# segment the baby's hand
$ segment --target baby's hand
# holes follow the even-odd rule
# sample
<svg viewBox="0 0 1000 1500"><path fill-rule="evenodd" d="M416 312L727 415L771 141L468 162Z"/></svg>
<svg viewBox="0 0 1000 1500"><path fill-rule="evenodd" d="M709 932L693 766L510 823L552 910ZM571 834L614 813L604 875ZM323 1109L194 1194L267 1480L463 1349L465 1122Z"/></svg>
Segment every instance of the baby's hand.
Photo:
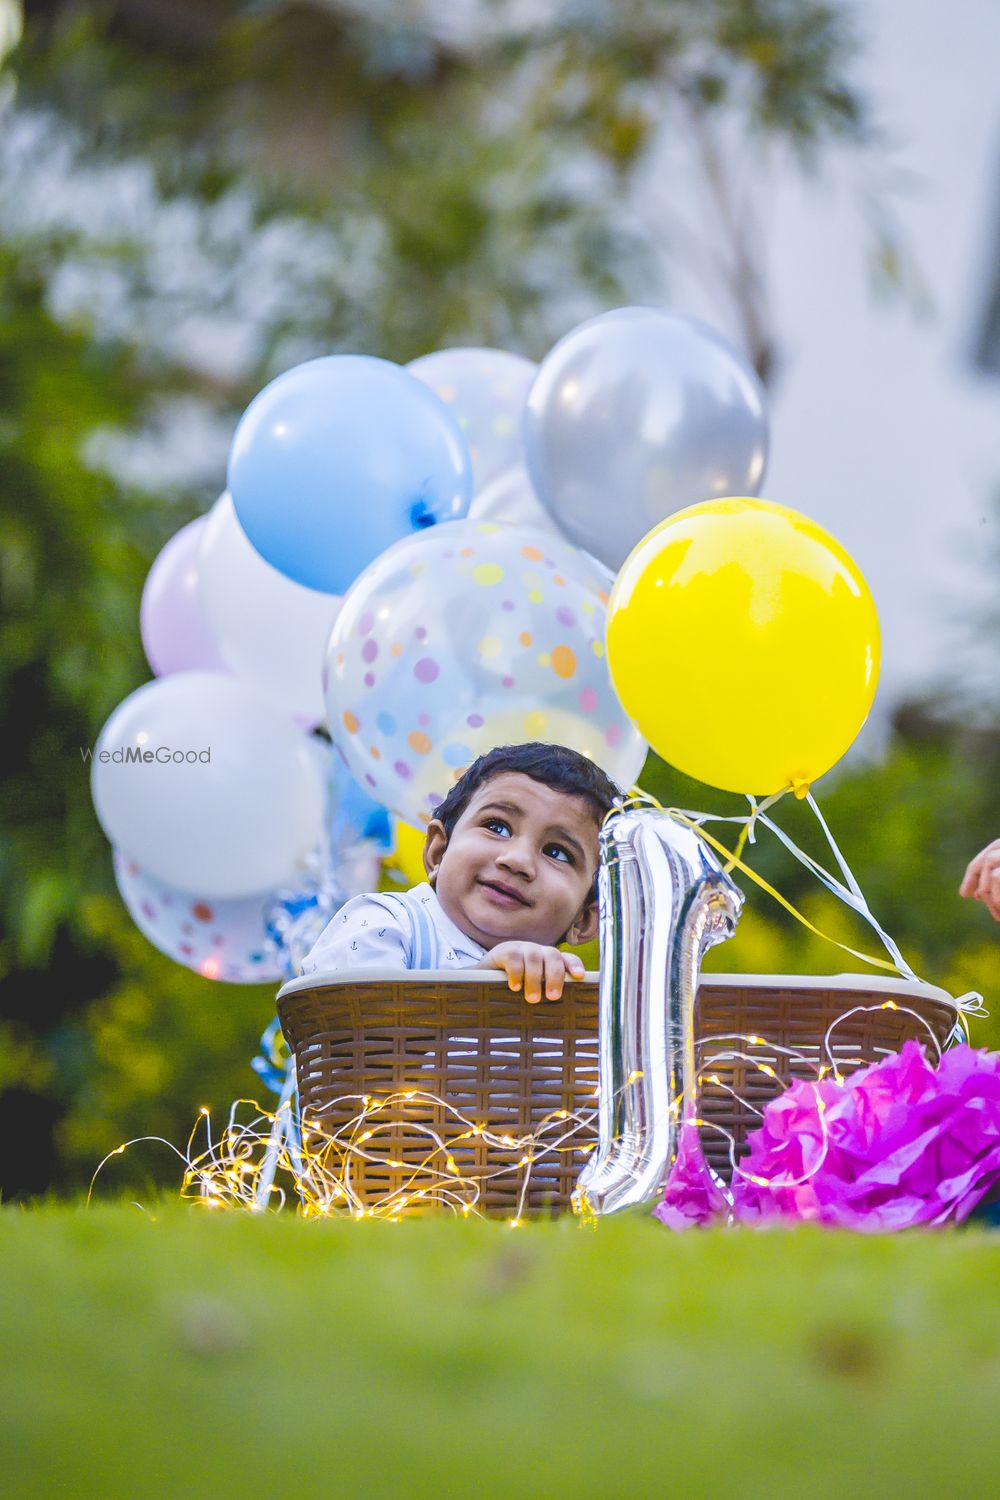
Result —
<svg viewBox="0 0 1000 1500"><path fill-rule="evenodd" d="M978 900L985 905L995 920L1000 921L1000 840L994 840L973 859L968 866L959 891L960 896Z"/></svg>
<svg viewBox="0 0 1000 1500"><path fill-rule="evenodd" d="M523 988L526 1001L533 1004L541 1001L543 981L545 998L553 1001L561 998L565 979L581 979L585 972L583 963L576 955L561 952L558 948L519 941L509 941L497 945L483 959L477 967L500 969L507 974L509 988L515 991Z"/></svg>

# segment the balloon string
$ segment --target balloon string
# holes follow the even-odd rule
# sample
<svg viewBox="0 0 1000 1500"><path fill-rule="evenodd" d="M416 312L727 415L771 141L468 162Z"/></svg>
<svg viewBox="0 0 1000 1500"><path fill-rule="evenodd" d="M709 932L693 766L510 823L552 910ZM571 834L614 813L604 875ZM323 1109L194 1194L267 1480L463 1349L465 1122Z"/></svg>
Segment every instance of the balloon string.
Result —
<svg viewBox="0 0 1000 1500"><path fill-rule="evenodd" d="M691 812L675 808L665 809L655 797L637 787L632 788L628 796L609 816L630 806L651 805L676 817L690 827L726 859L726 872L737 868L774 899L814 935L869 965L895 973L912 982L921 982L919 977L903 957L895 942L874 917L860 887L809 790L803 793L799 800L807 800L825 836L846 883L842 884L812 857L799 848L784 831L766 815L766 811L793 787L789 786L758 803L753 795L747 794L751 807L749 816L725 816ZM743 862L741 857L747 842L754 844L757 822L767 827L792 854L836 896L865 920L875 931L893 959L892 963L856 950L821 931L765 880ZM968 1016L988 1016L980 992L971 991L955 999L958 1015L950 1042L970 1041ZM730 852L701 826L706 821L739 823L741 827L735 850Z"/></svg>
<svg viewBox="0 0 1000 1500"><path fill-rule="evenodd" d="M764 809L778 798L772 797L758 807L752 797L748 798L752 807L751 817L746 827L759 819L800 862L835 896L860 916L873 928L892 958L899 973L910 981L919 982L919 978L903 957L896 943L874 916L858 883L834 839L811 794L807 794L807 800L824 834L847 884L846 886L797 845L782 828L765 815ZM741 853L742 841L737 844L737 854ZM719 818L712 821L744 821Z"/></svg>
<svg viewBox="0 0 1000 1500"><path fill-rule="evenodd" d="M727 872L736 868L770 896L811 933L864 963L917 982L917 976L903 958L895 944L876 921L822 818L820 824L827 836L838 863L851 883L851 890L847 889L793 842L764 812L791 788L785 788L759 804L750 796L751 815L730 817L688 812L678 808L664 809L656 797L634 787L621 807L645 803L667 812L689 827L725 858ZM756 822L763 823L830 890L872 925L893 958L889 961L855 949L819 929L785 897L742 860L741 856L747 842L753 843ZM742 827L735 850L729 850L701 825L709 821L741 823ZM818 809L809 793L808 800L818 816Z"/></svg>
<svg viewBox="0 0 1000 1500"><path fill-rule="evenodd" d="M739 819L743 824L734 853L736 859L741 857L746 843L755 844L756 840L756 823L765 811L776 803L784 796L790 788L786 787L768 797L762 802L758 804L755 797L750 794L746 794L751 806L751 812L749 817L745 819ZM726 873L733 867L729 866Z"/></svg>
<svg viewBox="0 0 1000 1500"><path fill-rule="evenodd" d="M906 977L915 978L912 970L902 968L894 961L882 959L855 949L830 936L817 927L775 888L705 829L678 809L670 808L668 812L690 827L719 853L731 862L729 868L737 868L775 900L810 932L821 939L828 942L857 959L874 967Z"/></svg>
<svg viewBox="0 0 1000 1500"><path fill-rule="evenodd" d="M854 876L840 851L811 794L807 799L824 833L847 882L846 887L803 851L776 825L766 818L762 819L790 852L815 874L828 890L870 924L889 953L903 977L919 983L918 977L903 957L896 943L876 919Z"/></svg>

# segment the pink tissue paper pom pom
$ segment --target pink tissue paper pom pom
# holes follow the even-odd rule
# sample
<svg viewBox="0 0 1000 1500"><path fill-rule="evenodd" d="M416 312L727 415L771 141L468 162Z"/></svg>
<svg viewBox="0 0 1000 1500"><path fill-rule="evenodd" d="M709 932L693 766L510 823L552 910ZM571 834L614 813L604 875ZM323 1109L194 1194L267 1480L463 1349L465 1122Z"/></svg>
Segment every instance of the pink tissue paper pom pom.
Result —
<svg viewBox="0 0 1000 1500"><path fill-rule="evenodd" d="M677 1230L709 1224L728 1213L729 1205L716 1177L708 1166L702 1153L696 1126L686 1122L681 1129L677 1154L666 1184L663 1199L652 1213L668 1227Z"/></svg>
<svg viewBox="0 0 1000 1500"><path fill-rule="evenodd" d="M761 1127L747 1135L749 1149L732 1181L730 1217L740 1222L809 1221L871 1233L963 1221L1000 1178L1000 1055L960 1045L945 1053L936 1068L930 1065L916 1041L906 1041L901 1051L842 1080L795 1081L765 1109ZM719 1220L725 1212L707 1191L683 1139L656 1215L675 1229Z"/></svg>

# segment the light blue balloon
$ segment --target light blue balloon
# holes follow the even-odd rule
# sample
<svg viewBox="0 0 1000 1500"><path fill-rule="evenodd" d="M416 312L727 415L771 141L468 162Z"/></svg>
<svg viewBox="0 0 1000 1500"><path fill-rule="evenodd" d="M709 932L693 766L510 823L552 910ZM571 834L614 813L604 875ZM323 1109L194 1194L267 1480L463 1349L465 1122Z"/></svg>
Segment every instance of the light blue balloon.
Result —
<svg viewBox="0 0 1000 1500"><path fill-rule="evenodd" d="M332 850L337 853L363 839L370 840L388 854L395 844L391 818L387 808L370 797L351 774L341 756L331 751L329 835Z"/></svg>
<svg viewBox="0 0 1000 1500"><path fill-rule="evenodd" d="M339 355L310 360L277 377L253 399L237 426L229 456L228 485L241 525L255 548L267 561L300 584L335 594L343 593L363 569L395 541L436 523L465 516L473 488L472 458L460 428L437 394L399 365L371 356Z"/></svg>

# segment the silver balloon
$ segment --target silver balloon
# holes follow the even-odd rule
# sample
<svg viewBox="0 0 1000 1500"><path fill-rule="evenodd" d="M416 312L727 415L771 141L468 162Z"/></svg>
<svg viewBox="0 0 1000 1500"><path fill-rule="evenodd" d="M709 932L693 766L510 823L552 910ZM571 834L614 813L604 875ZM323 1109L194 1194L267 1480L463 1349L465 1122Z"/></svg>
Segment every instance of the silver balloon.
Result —
<svg viewBox="0 0 1000 1500"><path fill-rule="evenodd" d="M602 832L599 880L601 936L601 975L599 995L599 1145L582 1172L572 1200L577 1211L602 1215L649 1201L661 1192L678 1146L681 1123L696 1116L697 1088L694 1049L694 1006L703 952L732 935L744 898L697 833L665 812L646 808L626 811L608 820Z"/></svg>
<svg viewBox="0 0 1000 1500"><path fill-rule="evenodd" d="M541 365L528 399L524 432L527 467L536 490L562 533L616 571L640 539L655 525L681 508L713 498L756 495L763 480L769 442L764 391L751 365L722 335L696 320L654 308L632 307L603 314L579 325L555 345Z"/></svg>

